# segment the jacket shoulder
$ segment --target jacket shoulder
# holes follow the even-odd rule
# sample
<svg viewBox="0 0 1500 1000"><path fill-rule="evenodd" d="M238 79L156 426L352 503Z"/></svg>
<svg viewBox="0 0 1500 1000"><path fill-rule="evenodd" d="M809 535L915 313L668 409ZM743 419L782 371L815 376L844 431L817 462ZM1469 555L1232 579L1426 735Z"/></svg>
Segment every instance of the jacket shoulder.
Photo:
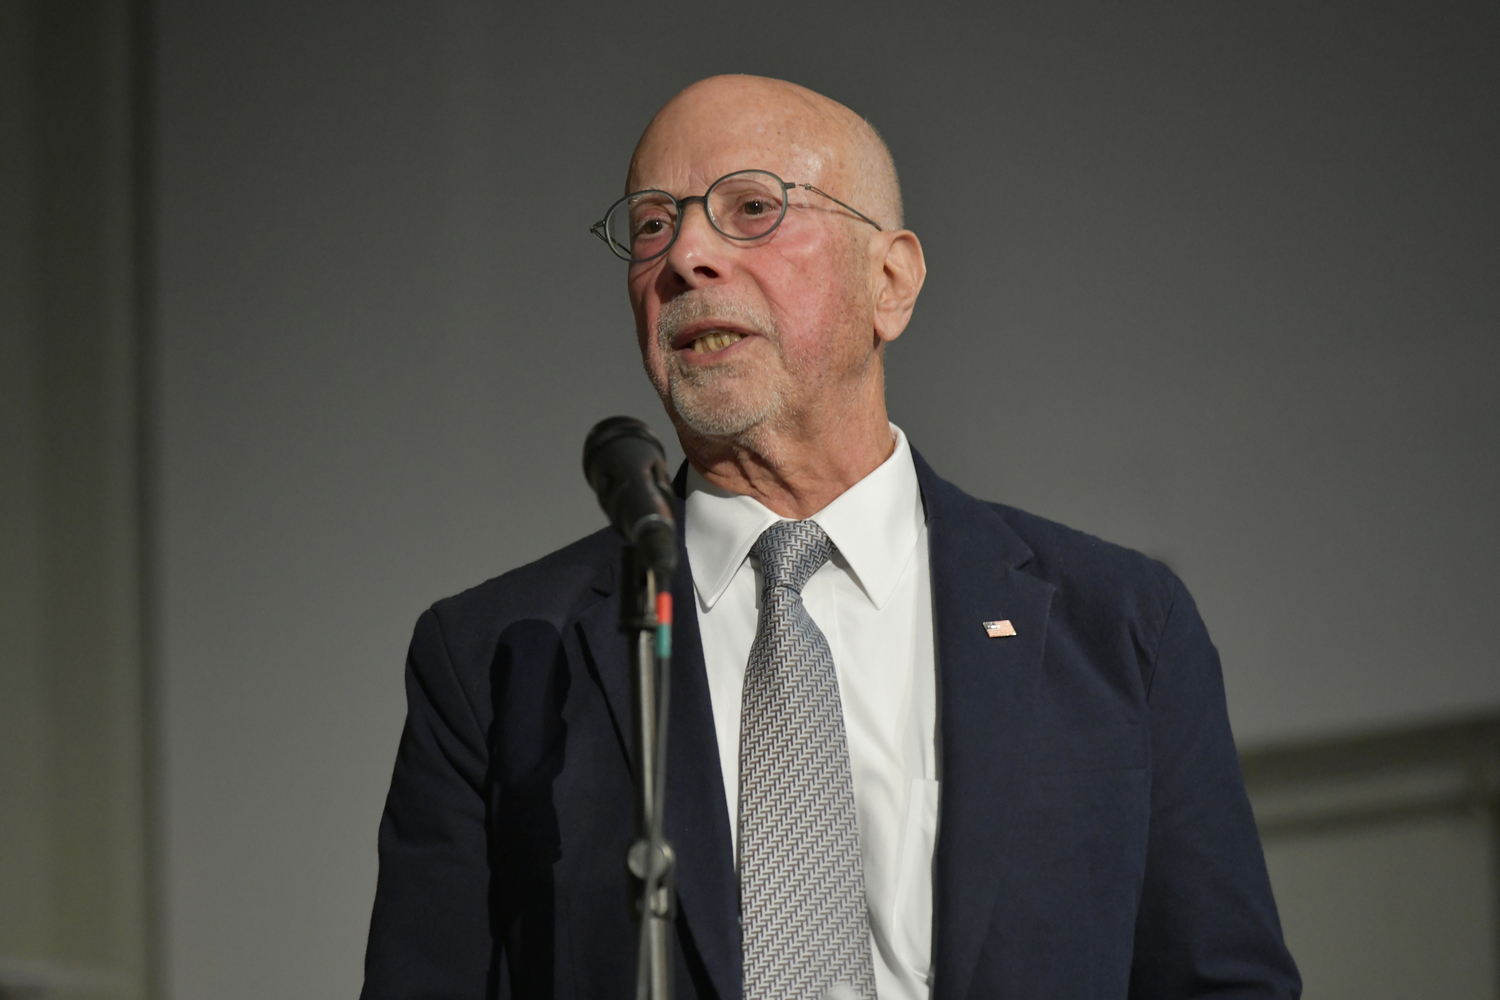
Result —
<svg viewBox="0 0 1500 1000"><path fill-rule="evenodd" d="M993 555L1023 573L1053 585L1057 597L1076 610L1102 615L1133 609L1160 621L1170 607L1178 582L1166 565L1135 551L1009 505L977 499L941 477L914 449L913 457L929 515L954 525L960 533L986 539Z"/></svg>
<svg viewBox="0 0 1500 1000"><path fill-rule="evenodd" d="M615 531L605 528L536 560L433 604L426 614L440 630L450 655L463 660L466 654L492 649L495 638L513 623L526 620L544 622L559 630L585 607L605 597L614 587L614 567L623 542Z"/></svg>
<svg viewBox="0 0 1500 1000"><path fill-rule="evenodd" d="M1139 587L1170 591L1175 583L1175 576L1165 564L1138 551L1020 509L999 503L987 502L988 506L1032 549L1033 561L1028 570L1047 579L1083 586L1100 586L1113 590L1123 587Z"/></svg>
<svg viewBox="0 0 1500 1000"><path fill-rule="evenodd" d="M1008 505L986 503L1031 550L1032 558L1023 571L1047 582L1055 587L1054 606L1083 633L1113 632L1123 626L1131 636L1144 672L1148 671L1169 616L1183 589L1174 572L1160 561L1129 548Z"/></svg>

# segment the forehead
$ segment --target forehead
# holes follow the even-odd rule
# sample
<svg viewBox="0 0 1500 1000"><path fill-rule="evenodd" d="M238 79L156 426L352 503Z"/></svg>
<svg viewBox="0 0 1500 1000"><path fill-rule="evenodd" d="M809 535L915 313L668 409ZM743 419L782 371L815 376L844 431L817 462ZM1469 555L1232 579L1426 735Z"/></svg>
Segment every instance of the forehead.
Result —
<svg viewBox="0 0 1500 1000"><path fill-rule="evenodd" d="M792 182L827 183L836 164L836 143L823 123L811 122L802 110L773 101L699 100L680 106L670 106L652 122L637 149L627 181L627 189L660 188L677 194L700 193L712 181L732 171L756 168L769 170Z"/></svg>

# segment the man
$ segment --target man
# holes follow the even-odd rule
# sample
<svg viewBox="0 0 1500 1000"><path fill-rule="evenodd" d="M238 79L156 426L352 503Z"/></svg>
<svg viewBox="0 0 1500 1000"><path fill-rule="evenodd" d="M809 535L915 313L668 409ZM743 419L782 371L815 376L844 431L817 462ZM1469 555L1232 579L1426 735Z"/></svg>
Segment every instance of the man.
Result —
<svg viewBox="0 0 1500 1000"><path fill-rule="evenodd" d="M894 166L874 130L843 106L790 83L724 76L690 86L658 112L634 153L624 198L596 229L626 264L642 357L690 460L676 486L684 501L667 786L667 834L678 855L675 986L680 997L1296 997L1301 989L1281 936L1227 721L1217 657L1187 592L1159 563L1010 508L976 501L937 477L886 419L883 346L903 333L926 274L919 240L904 228ZM381 871L367 957L365 997L625 996L636 962L623 855L632 835L629 680L618 620L620 538L606 531L431 608L418 623L408 664L409 713L380 835Z"/></svg>

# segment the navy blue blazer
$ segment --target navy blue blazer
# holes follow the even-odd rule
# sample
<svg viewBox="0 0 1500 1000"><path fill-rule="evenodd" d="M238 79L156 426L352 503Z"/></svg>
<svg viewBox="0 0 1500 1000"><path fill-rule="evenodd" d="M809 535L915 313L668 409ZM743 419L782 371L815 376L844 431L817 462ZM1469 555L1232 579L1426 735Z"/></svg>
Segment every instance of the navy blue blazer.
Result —
<svg viewBox="0 0 1500 1000"><path fill-rule="evenodd" d="M1295 998L1299 976L1285 947L1228 723L1218 657L1190 596L1168 569L1144 556L1008 507L978 501L941 479L915 457L928 522L937 666L940 802L934 866L933 998ZM620 538L609 529L430 608L417 623L405 672L409 709L379 836L380 870L366 958L365 1000L628 997L634 986L634 937L624 856L633 832L630 756L632 721L626 642L618 628ZM677 996L739 1000L741 985L737 892L728 819L691 581L685 555L673 586L676 607L666 823L678 860ZM991 639L980 623L1009 618L1017 635Z"/></svg>

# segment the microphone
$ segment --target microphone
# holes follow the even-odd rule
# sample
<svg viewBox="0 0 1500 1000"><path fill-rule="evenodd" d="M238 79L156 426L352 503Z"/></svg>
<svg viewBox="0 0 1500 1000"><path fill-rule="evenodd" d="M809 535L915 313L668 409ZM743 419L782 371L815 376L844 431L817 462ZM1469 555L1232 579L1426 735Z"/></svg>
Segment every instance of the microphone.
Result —
<svg viewBox="0 0 1500 1000"><path fill-rule="evenodd" d="M678 556L671 486L662 444L646 424L632 417L616 416L597 423L584 441L583 471L609 520L655 575L657 588L669 591Z"/></svg>

